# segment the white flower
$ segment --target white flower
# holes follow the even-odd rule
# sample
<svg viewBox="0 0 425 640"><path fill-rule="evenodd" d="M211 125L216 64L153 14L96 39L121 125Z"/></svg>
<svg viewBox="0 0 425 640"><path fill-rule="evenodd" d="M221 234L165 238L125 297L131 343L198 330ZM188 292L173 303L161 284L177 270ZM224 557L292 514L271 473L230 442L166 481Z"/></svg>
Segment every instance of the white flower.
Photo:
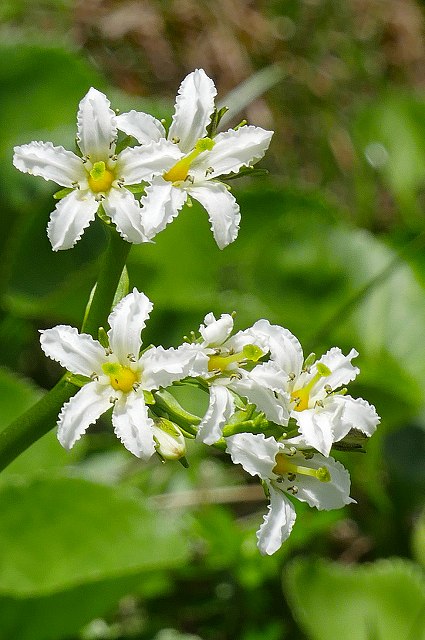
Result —
<svg viewBox="0 0 425 640"><path fill-rule="evenodd" d="M73 190L61 200L51 215L47 230L53 250L70 249L81 237L86 227L92 222L101 202L105 212L111 219L124 239L135 244L148 241L142 229L140 205L133 195L125 186L151 179L154 175L172 167L181 155L178 150L164 141L153 142L142 147L128 148L116 155L115 150L117 131L116 116L106 95L91 87L80 103L77 118L77 141L82 154L82 158L60 146L55 146L51 143L37 142L15 147L13 162L16 168L23 172L42 177Z"/></svg>
<svg viewBox="0 0 425 640"><path fill-rule="evenodd" d="M302 347L296 338L286 329L276 325L272 325L266 320L259 320L251 329L254 335L265 341L270 352L269 368L277 389L289 394L291 399L291 417L295 419L301 434L300 438L325 456L329 455L333 443L343 439L351 429L357 429L369 437L373 434L380 420L374 407L361 398L353 398L345 393L341 388L357 376L359 369L351 364L351 360L359 354L353 348L346 357L337 347L331 349L317 361L305 365ZM297 443L296 437L292 442Z"/></svg>
<svg viewBox="0 0 425 640"><path fill-rule="evenodd" d="M247 329L231 336L233 328L233 317L225 313L217 321L211 312L205 318L199 330L204 342L196 346L201 356L208 358L208 371L203 375L209 382L210 397L208 409L199 426L198 438L206 444L212 444L221 439L223 428L235 411L234 393L246 398L265 414L268 419L279 424L287 425L289 417L289 396L284 393L275 393L274 381L269 380L267 373L268 363L255 365L251 370L246 370L247 365L251 366L267 353L268 349L264 341Z"/></svg>
<svg viewBox="0 0 425 640"><path fill-rule="evenodd" d="M41 345L45 354L58 362L71 372L91 379L73 398L62 407L58 422L58 439L65 448L70 449L92 424L113 405L112 420L115 433L127 449L140 458L148 459L155 451L154 422L149 416L143 391L150 392L169 385L202 366L202 362L197 365L199 357L191 345L183 345L177 349L157 347L151 347L138 357L142 342L140 335L153 306L146 296L135 289L113 309L108 319L110 328L108 332L109 348L105 348L88 334L79 334L75 328L63 325L41 331Z"/></svg>
<svg viewBox="0 0 425 640"><path fill-rule="evenodd" d="M168 134L168 146L164 146L164 160L168 158L169 148L174 148L180 155L172 168L165 161L162 173L153 179L141 201L143 226L146 235L150 240L167 225L177 215L189 196L200 202L208 213L214 237L220 250L236 239L240 221L240 209L235 199L218 177L232 173L236 173L243 167L251 166L261 159L269 146L273 132L252 126L244 126L238 129L220 133L212 139L207 137L207 129L214 111L214 100L217 92L213 82L202 69L197 69L186 77L181 84L177 96L174 115ZM153 140L166 142L166 133L163 125L148 114L132 111L117 116L118 128L133 136L143 145Z"/></svg>
<svg viewBox="0 0 425 640"><path fill-rule="evenodd" d="M354 501L349 497L350 485L349 474L342 464L330 457L325 457L320 454L303 454L301 450L297 450L286 442L278 442L273 438L267 438L262 434L239 434L227 438L227 449L234 463L242 465L249 474L260 477L265 483L270 499L269 509L257 534L259 550L263 554L271 555L277 551L290 534L296 518L296 512L290 500L284 494L289 493L301 501L320 510L328 510L340 508Z"/></svg>

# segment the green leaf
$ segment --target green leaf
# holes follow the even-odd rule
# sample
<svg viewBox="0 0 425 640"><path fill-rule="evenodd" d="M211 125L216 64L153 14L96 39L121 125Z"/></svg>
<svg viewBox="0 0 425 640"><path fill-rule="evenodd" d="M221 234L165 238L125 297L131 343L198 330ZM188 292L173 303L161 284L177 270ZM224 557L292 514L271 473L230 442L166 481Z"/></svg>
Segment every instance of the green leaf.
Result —
<svg viewBox="0 0 425 640"><path fill-rule="evenodd" d="M400 560L382 560L366 566L349 567L323 561L318 561L300 558L290 564L284 576L284 588L294 614L303 630L311 640L327 640L335 638L342 640L423 640L425 636L425 581L423 575L414 564Z"/></svg>
<svg viewBox="0 0 425 640"><path fill-rule="evenodd" d="M126 594L137 590L146 572L180 567L187 559L187 547L179 519L168 512L157 511L144 505L140 494L132 490L97 484L78 478L41 478L24 482L20 480L0 487L0 506L2 514L0 525L0 637L24 640L57 640L67 638L95 617L104 615Z"/></svg>

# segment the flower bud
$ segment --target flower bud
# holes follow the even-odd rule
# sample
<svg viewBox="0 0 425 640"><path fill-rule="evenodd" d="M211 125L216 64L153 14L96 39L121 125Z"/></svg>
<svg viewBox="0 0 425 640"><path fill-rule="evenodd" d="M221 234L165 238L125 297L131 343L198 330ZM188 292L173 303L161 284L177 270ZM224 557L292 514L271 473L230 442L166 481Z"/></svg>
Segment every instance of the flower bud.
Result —
<svg viewBox="0 0 425 640"><path fill-rule="evenodd" d="M186 446L185 439L181 431L177 425L169 420L164 418L157 418L153 427L154 434L154 438L156 442L156 451L164 460L177 460L185 456L186 451Z"/></svg>

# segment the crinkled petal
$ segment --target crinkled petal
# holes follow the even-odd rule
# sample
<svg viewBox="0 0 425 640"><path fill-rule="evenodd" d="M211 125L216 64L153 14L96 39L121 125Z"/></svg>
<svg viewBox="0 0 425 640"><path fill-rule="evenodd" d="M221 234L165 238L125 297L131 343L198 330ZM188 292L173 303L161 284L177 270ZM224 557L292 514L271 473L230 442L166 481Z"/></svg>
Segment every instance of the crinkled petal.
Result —
<svg viewBox="0 0 425 640"><path fill-rule="evenodd" d="M77 329L66 325L58 325L52 328L40 331L40 342L45 355L58 362L62 367L75 374L89 377L94 373L98 374L102 372L102 365L105 361L105 351L98 341L93 339L90 335L84 333L80 334Z"/></svg>
<svg viewBox="0 0 425 640"><path fill-rule="evenodd" d="M80 102L77 117L77 141L81 151L85 157L87 155L92 163L99 161L106 161L110 155L114 153L117 134L116 120L116 116L114 112L110 107L110 102L104 94L92 87Z"/></svg>
<svg viewBox="0 0 425 640"><path fill-rule="evenodd" d="M33 142L20 146L14 148L13 164L19 171L44 178L46 181L50 180L62 186L70 188L76 182L85 181L86 177L86 173L81 159L71 151L66 150L61 146L55 146L50 142Z"/></svg>
<svg viewBox="0 0 425 640"><path fill-rule="evenodd" d="M128 147L119 154L116 167L116 175L124 180L124 184L137 184L143 181L150 181L154 176L162 174L171 168L182 156L182 154L177 146L162 138L158 143L153 141L148 144L131 148L132 147Z"/></svg>
<svg viewBox="0 0 425 640"><path fill-rule="evenodd" d="M192 150L198 140L206 136L207 128L214 110L214 100L217 93L214 83L207 75L203 69L196 69L183 80L179 88L176 100L175 109L168 136L169 140L176 139L181 150L186 153Z"/></svg>
<svg viewBox="0 0 425 640"><path fill-rule="evenodd" d="M200 325L199 331L204 341L204 346L216 347L222 345L231 333L233 329L233 317L228 314L222 314L220 318L217 321L213 313L208 313L204 319L204 324Z"/></svg>
<svg viewBox="0 0 425 640"><path fill-rule="evenodd" d="M268 374L266 365L259 365L250 372L244 372L243 377L239 381L237 378L232 381L230 386L235 392L244 397L251 403L255 404L258 410L264 412L268 420L284 426L288 425L290 403L288 394L275 394L269 385L274 383L273 377ZM260 371L256 372L257 368Z"/></svg>
<svg viewBox="0 0 425 640"><path fill-rule="evenodd" d="M116 122L118 129L135 138L142 144L148 144L152 141L158 142L161 138L165 138L166 134L164 127L161 122L149 114L132 110L130 111L116 116Z"/></svg>
<svg viewBox="0 0 425 640"><path fill-rule="evenodd" d="M96 422L98 418L110 408L111 404L110 400L111 390L108 386L102 386L95 382L90 382L79 390L75 396L68 402L64 404L59 415L58 422L58 431L57 436L59 441L64 448L68 449L72 448L75 443L86 431L90 425Z"/></svg>
<svg viewBox="0 0 425 640"><path fill-rule="evenodd" d="M314 477L301 474L297 474L295 481L291 483L296 485L298 490L296 496L301 502L307 502L310 506L315 507L320 510L326 510L337 509L355 501L349 496L350 488L350 477L348 472L341 463L335 460L331 457L323 457L316 453L312 459L308 460L300 456L299 460L295 458L291 458L291 462L310 468L316 469L324 467L328 469L331 478L329 482L323 482Z"/></svg>
<svg viewBox="0 0 425 640"><path fill-rule="evenodd" d="M370 404L362 398L355 399L350 396L344 396L336 394L332 398L332 403L342 408L340 419L334 422L334 441L336 442L342 439L352 429L356 429L362 432L369 437L374 433L380 421L380 418L377 413L374 406Z"/></svg>
<svg viewBox="0 0 425 640"><path fill-rule="evenodd" d="M322 408L314 408L301 411L293 411L291 415L294 417L298 425L302 436L308 445L314 448L325 456L328 456L335 438L335 426L341 418L342 411L342 407L334 406L332 403Z"/></svg>
<svg viewBox="0 0 425 640"><path fill-rule="evenodd" d="M262 339L266 340L270 354L271 360L275 362L283 371L288 376L291 374L299 375L302 369L304 359L302 347L298 340L288 329L275 325L270 324L268 320L262 319L255 323L251 329L252 333Z"/></svg>
<svg viewBox="0 0 425 640"><path fill-rule="evenodd" d="M241 216L239 206L233 196L222 183L209 181L203 184L194 185L188 189L189 194L200 203L207 211L211 226L214 238L219 248L222 249L235 240L238 234Z"/></svg>
<svg viewBox="0 0 425 640"><path fill-rule="evenodd" d="M265 356L269 350L267 341L263 337L258 334L253 332L251 328L246 329L238 332L227 340L225 345L227 349L232 349L236 352L241 352L246 345L257 345L262 351Z"/></svg>
<svg viewBox="0 0 425 640"><path fill-rule="evenodd" d="M360 372L359 368L352 365L351 360L358 356L358 352L353 348L346 357L339 348L333 347L317 361L323 364L332 372L329 376L323 377L314 385L314 394L320 394L326 384L335 390L342 386L347 384L355 378Z"/></svg>
<svg viewBox="0 0 425 640"><path fill-rule="evenodd" d="M47 234L54 251L65 250L73 247L81 237L84 231L94 219L99 206L99 204L90 192L82 192L78 190L74 190L58 202L55 209L52 213L47 228Z"/></svg>
<svg viewBox="0 0 425 640"><path fill-rule="evenodd" d="M109 342L113 353L124 366L128 359L129 355L131 360L138 359L141 345L141 332L144 328L151 312L153 308L153 305L145 294L138 291L134 288L132 292L123 298L113 310L109 316L108 321L110 328L108 332Z"/></svg>
<svg viewBox="0 0 425 640"><path fill-rule="evenodd" d="M148 241L143 231L141 215L141 209L139 203L135 198L133 194L124 187L119 188L111 188L105 198L102 202L105 213L109 216L116 226L119 233L127 242L138 244Z"/></svg>
<svg viewBox="0 0 425 640"><path fill-rule="evenodd" d="M269 489L270 499L270 503L268 506L268 512L264 517L263 522L257 533L258 545L260 552L264 555L271 555L277 551L285 540L289 537L296 519L296 513L292 504L286 496L279 490L275 489L271 483L267 483Z"/></svg>
<svg viewBox="0 0 425 640"><path fill-rule="evenodd" d="M198 350L194 349L189 345L184 344L176 349L174 348L164 349L162 346L149 348L142 356L140 360L140 364L142 371L142 385L144 390L151 390L169 386L174 382L182 379L191 374L196 366L200 366L201 362L198 358Z"/></svg>
<svg viewBox="0 0 425 640"><path fill-rule="evenodd" d="M235 130L230 130L218 134L214 139L214 146L212 150L199 156L199 160L193 163L192 169L195 179L205 175L205 172L208 168L208 175L210 179L231 173L237 173L243 166L252 166L262 158L269 147L273 132L265 130L259 127L251 126L245 126Z"/></svg>
<svg viewBox="0 0 425 640"><path fill-rule="evenodd" d="M241 433L226 438L227 450L235 464L241 464L244 469L252 476L258 476L263 479L267 479L274 477L273 470L276 464L275 458L280 449L276 440L272 437L266 438L264 434Z"/></svg>
<svg viewBox="0 0 425 640"><path fill-rule="evenodd" d="M187 194L185 190L173 186L171 182L165 181L161 177L157 177L153 181L146 189L146 193L141 200L142 208L141 212L142 218L142 223L145 235L150 240L158 233L164 229L169 222L176 217L183 206L187 198Z"/></svg>
<svg viewBox="0 0 425 640"><path fill-rule="evenodd" d="M133 392L117 400L115 404L112 415L112 421L115 433L120 440L131 453L140 458L147 460L152 456L155 451L153 435L153 421L148 415L147 408L145 404L143 393L133 393Z"/></svg>
<svg viewBox="0 0 425 640"><path fill-rule="evenodd" d="M224 426L233 414L235 409L233 396L225 386L219 385L212 385L210 388L210 394L209 405L206 414L200 423L197 438L206 444L211 445L218 441L222 436L222 431Z"/></svg>

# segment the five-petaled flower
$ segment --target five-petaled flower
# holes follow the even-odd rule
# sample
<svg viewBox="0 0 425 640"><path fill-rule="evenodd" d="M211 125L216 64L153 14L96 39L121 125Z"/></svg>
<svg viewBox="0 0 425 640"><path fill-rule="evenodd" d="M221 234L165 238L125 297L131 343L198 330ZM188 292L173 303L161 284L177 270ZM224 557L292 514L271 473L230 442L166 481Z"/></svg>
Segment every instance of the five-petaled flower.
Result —
<svg viewBox="0 0 425 640"><path fill-rule="evenodd" d="M208 356L208 374L203 376L208 380L210 397L207 411L199 426L198 438L206 444L212 444L221 439L223 428L235 411L234 393L246 398L265 414L268 420L286 425L289 418L289 397L284 394L276 394L266 375L267 363L256 363L269 351L265 341L258 336L249 328L231 336L233 328L233 316L224 313L217 321L211 312L205 318L199 329L203 341L196 346L203 357Z"/></svg>
<svg viewBox="0 0 425 640"><path fill-rule="evenodd" d="M79 334L75 328L63 325L41 331L41 345L45 354L58 362L72 373L91 379L62 408L58 421L58 439L63 446L69 449L101 415L113 406L112 421L115 432L126 448L139 458L148 459L155 451L155 426L146 406L144 391L151 392L167 386L187 376L190 372L203 371L206 365L191 345L184 344L177 348L150 347L140 356L141 332L153 306L146 296L134 289L113 310L108 319L110 327L108 333L109 347L105 348L88 334Z"/></svg>
<svg viewBox="0 0 425 640"><path fill-rule="evenodd" d="M258 338L264 340L270 353L270 361L268 365L270 384L274 384L275 390L289 395L291 402L291 417L295 420L300 432L299 438L325 456L329 455L333 443L342 440L352 428L358 430L367 436L371 436L379 423L380 419L374 407L361 398L351 398L343 387L357 376L359 369L351 364L351 360L359 354L353 348L346 357L338 347L332 348L318 360L309 362L310 358L304 361L303 350L297 338L286 329L276 325L272 325L266 320L260 320L254 326L252 330Z"/></svg>
<svg viewBox="0 0 425 640"><path fill-rule="evenodd" d="M222 249L237 238L240 220L240 211L237 202L220 178L231 173L236 173L243 167L250 167L262 158L269 146L273 133L256 126L246 126L220 133L212 138L207 137L208 127L215 109L214 100L217 92L213 82L202 69L197 69L186 77L181 84L177 95L174 114L167 138L163 124L148 114L132 111L117 116L117 127L143 144L163 141L164 162L163 171L154 177L141 201L143 228L147 238L151 239L159 232L177 215L189 196L198 201L207 210L216 244ZM168 161L172 149L178 152L178 158L171 168Z"/></svg>
<svg viewBox="0 0 425 640"><path fill-rule="evenodd" d="M241 464L246 471L253 476L258 476L262 479L270 499L269 509L257 534L259 550L263 554L271 555L277 551L290 534L296 518L295 508L285 494L289 494L319 510L328 510L340 508L354 501L350 497L350 476L342 464L330 457L304 450L300 444L298 449L286 441L277 441L273 438L267 438L262 434L238 434L227 438L227 450L235 464Z"/></svg>
<svg viewBox="0 0 425 640"><path fill-rule="evenodd" d="M120 154L115 153L117 134L116 116L104 94L92 87L79 104L77 120L77 142L83 157L49 142L35 142L15 147L13 162L18 170L53 181L71 190L57 205L51 215L47 230L53 250L70 249L81 237L85 229L93 220L101 204L123 238L132 243L141 243L147 241L141 222L140 204L126 186L150 179L156 174L172 167L181 155L178 149L162 140L133 148L125 148Z"/></svg>

